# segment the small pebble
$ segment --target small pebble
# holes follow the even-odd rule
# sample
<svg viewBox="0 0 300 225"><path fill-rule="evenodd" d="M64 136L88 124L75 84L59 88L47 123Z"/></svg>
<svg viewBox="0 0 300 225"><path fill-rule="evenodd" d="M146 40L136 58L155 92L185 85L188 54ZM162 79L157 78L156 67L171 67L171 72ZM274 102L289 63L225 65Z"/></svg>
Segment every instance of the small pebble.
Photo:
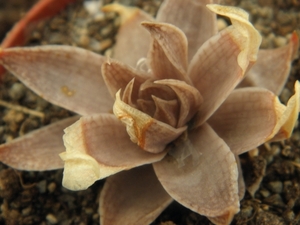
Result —
<svg viewBox="0 0 300 225"><path fill-rule="evenodd" d="M272 19L273 15L273 11L272 8L268 7L262 7L264 8L260 8L259 12L259 16L264 18L267 19Z"/></svg>
<svg viewBox="0 0 300 225"><path fill-rule="evenodd" d="M23 100L28 104L32 104L30 103L35 104L36 104L37 98L38 98L37 95L35 95L32 91L28 90L29 91L26 91L25 99Z"/></svg>
<svg viewBox="0 0 300 225"><path fill-rule="evenodd" d="M264 189L263 189L258 192L265 198L269 197L270 196L270 192L268 190Z"/></svg>
<svg viewBox="0 0 300 225"><path fill-rule="evenodd" d="M273 208L274 206L281 207L285 207L285 205L280 194L276 194L269 196L270 197L264 199L264 202L269 205L272 205Z"/></svg>
<svg viewBox="0 0 300 225"><path fill-rule="evenodd" d="M99 13L95 15L94 19L96 22L100 22L105 20L105 18L104 13Z"/></svg>
<svg viewBox="0 0 300 225"><path fill-rule="evenodd" d="M295 216L294 212L290 209L288 209L283 213L283 217L287 220L290 221L294 220Z"/></svg>
<svg viewBox="0 0 300 225"><path fill-rule="evenodd" d="M241 209L241 213L243 216L244 217L248 218L252 216L253 212L253 207L249 206L246 207Z"/></svg>
<svg viewBox="0 0 300 225"><path fill-rule="evenodd" d="M282 192L283 186L282 182L280 181L272 181L274 182L269 182L268 185L268 189L274 193L278 193L278 194Z"/></svg>
<svg viewBox="0 0 300 225"><path fill-rule="evenodd" d="M49 40L48 38L50 44L63 44L64 36L62 33L58 33L59 32L55 33L53 33L49 36Z"/></svg>
<svg viewBox="0 0 300 225"><path fill-rule="evenodd" d="M31 206L28 207L22 210L22 215L24 216L28 216L32 210Z"/></svg>
<svg viewBox="0 0 300 225"><path fill-rule="evenodd" d="M25 91L25 86L21 83L15 83L15 85L14 83L9 91L9 94L13 101L14 100L18 100L24 95Z"/></svg>
<svg viewBox="0 0 300 225"><path fill-rule="evenodd" d="M272 145L271 149L272 153L273 156L274 154L274 156L279 154L280 152L280 148L277 144L273 144L275 145Z"/></svg>
<svg viewBox="0 0 300 225"><path fill-rule="evenodd" d="M101 1L84 1L84 6L87 11L92 15L95 15L99 13L99 14L102 13L100 10L102 3Z"/></svg>
<svg viewBox="0 0 300 225"><path fill-rule="evenodd" d="M264 38L263 37L262 42L260 46L261 49L267 49L271 47L271 44L269 40Z"/></svg>
<svg viewBox="0 0 300 225"><path fill-rule="evenodd" d="M86 35L82 35L81 37L80 35L79 42L78 44L83 47L87 47L88 46L90 42L90 38Z"/></svg>
<svg viewBox="0 0 300 225"><path fill-rule="evenodd" d="M90 215L93 214L94 210L91 208L85 208L85 213Z"/></svg>
<svg viewBox="0 0 300 225"><path fill-rule="evenodd" d="M47 188L50 193L53 193L56 189L57 186L55 182L51 182L48 186Z"/></svg>
<svg viewBox="0 0 300 225"><path fill-rule="evenodd" d="M10 109L12 110L9 110L5 116L3 117L3 121L7 122L5 123L10 123L12 125L14 123L19 123L25 119L25 117L23 113L18 111L13 110L15 109Z"/></svg>
<svg viewBox="0 0 300 225"><path fill-rule="evenodd" d="M287 13L289 12L285 12L281 10L277 13L277 16L276 14L278 22L282 25L287 25L291 24L291 22L292 18L290 14Z"/></svg>
<svg viewBox="0 0 300 225"><path fill-rule="evenodd" d="M99 219L99 215L100 214L96 213L94 215L93 213L92 219L93 217L93 221L98 221Z"/></svg>
<svg viewBox="0 0 300 225"><path fill-rule="evenodd" d="M38 188L40 193L45 193L46 192L46 188L47 184L46 180L43 180L37 183L37 188Z"/></svg>
<svg viewBox="0 0 300 225"><path fill-rule="evenodd" d="M293 153L291 147L292 146L285 146L281 152L282 155L286 157L288 157L292 155Z"/></svg>
<svg viewBox="0 0 300 225"><path fill-rule="evenodd" d="M58 222L57 218L52 214L48 214L46 217L46 220L51 224L57 224Z"/></svg>
<svg viewBox="0 0 300 225"><path fill-rule="evenodd" d="M13 140L15 138L11 135L6 135L5 138L5 142L7 143Z"/></svg>
<svg viewBox="0 0 300 225"><path fill-rule="evenodd" d="M264 24L264 21L261 19L259 19L259 21L258 19L254 25L257 30L264 36L265 36L271 33L271 29L270 27L266 27Z"/></svg>
<svg viewBox="0 0 300 225"><path fill-rule="evenodd" d="M112 46L112 40L110 39L106 39L100 42L101 50L102 51Z"/></svg>
<svg viewBox="0 0 300 225"><path fill-rule="evenodd" d="M269 33L266 37L262 39L261 48L268 49L268 48L272 48L273 46L272 47L273 43L273 40L275 37L274 33Z"/></svg>
<svg viewBox="0 0 300 225"><path fill-rule="evenodd" d="M286 45L287 41L288 40L284 37L279 36L273 39L273 44L274 42L275 47L281 47L285 45Z"/></svg>
<svg viewBox="0 0 300 225"><path fill-rule="evenodd" d="M165 222L161 222L160 225L177 225L171 221L167 221Z"/></svg>
<svg viewBox="0 0 300 225"><path fill-rule="evenodd" d="M113 27L111 26L105 26L105 27L101 29L101 36L107 36L112 33Z"/></svg>

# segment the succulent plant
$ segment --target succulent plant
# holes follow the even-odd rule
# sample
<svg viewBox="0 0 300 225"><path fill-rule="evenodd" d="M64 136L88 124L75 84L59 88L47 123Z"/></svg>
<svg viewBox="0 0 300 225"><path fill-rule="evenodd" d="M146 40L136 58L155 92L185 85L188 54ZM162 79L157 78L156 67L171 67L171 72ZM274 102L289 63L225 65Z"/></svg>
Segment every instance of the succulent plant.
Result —
<svg viewBox="0 0 300 225"><path fill-rule="evenodd" d="M47 170L64 168L63 186L72 190L86 189L99 179L108 178L100 195L100 224L149 224L174 200L194 211L208 217L214 224L229 224L239 209L239 200L243 198L245 188L238 156L268 141L276 141L288 138L291 134L298 117L300 88L299 83L295 82L295 92L285 107L277 98L285 83L298 47L297 33L292 34L289 44L281 48L270 50L259 50L261 36L248 20L248 14L240 8L216 5L209 0L165 0L155 19L137 8L130 8L115 4L104 7L104 11L117 11L121 16L122 22L112 58L105 57L80 48L65 46L44 46L4 49L0 50L0 63L31 89L48 101L75 112L82 116L63 120L40 129L6 144L0 145L0 160L10 166L21 170ZM230 18L232 25L219 32L216 25L216 13Z"/></svg>

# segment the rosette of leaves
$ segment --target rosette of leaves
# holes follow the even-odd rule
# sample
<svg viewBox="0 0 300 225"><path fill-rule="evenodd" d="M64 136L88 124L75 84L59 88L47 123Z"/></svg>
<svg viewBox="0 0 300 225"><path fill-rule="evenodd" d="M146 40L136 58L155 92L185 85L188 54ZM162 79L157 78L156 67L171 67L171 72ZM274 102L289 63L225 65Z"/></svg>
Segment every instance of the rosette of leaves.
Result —
<svg viewBox="0 0 300 225"><path fill-rule="evenodd" d="M63 120L28 134L0 147L0 160L10 166L21 170L47 170L64 168L63 186L72 190L86 189L98 180L108 177L100 196L100 224L149 224L174 200L194 211L208 217L214 224L229 224L239 209L239 200L243 197L245 189L238 156L268 141L278 141L289 137L297 120L299 109L299 83L295 82L295 92L285 107L276 96L281 92L290 70L290 65L298 48L298 37L294 32L288 45L273 50L259 50L261 36L248 20L248 14L239 8L216 5L207 0L165 0L155 19L137 8L130 8L115 4L104 7L104 11L115 11L120 14L122 21L112 59L79 48L66 46L51 46L3 49L0 53L0 63L31 89L49 101L79 114L81 118L77 121L78 117ZM216 25L216 13L230 18L232 25L219 32Z"/></svg>

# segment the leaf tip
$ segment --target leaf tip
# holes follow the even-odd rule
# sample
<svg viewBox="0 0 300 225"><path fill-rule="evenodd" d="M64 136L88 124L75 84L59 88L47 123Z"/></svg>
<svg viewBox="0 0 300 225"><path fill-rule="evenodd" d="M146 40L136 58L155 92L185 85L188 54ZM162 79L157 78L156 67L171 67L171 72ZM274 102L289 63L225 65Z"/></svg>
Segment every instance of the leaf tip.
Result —
<svg viewBox="0 0 300 225"><path fill-rule="evenodd" d="M294 87L294 94L288 101L287 106L285 106L276 98L274 103L274 107L276 111L277 117L277 122L271 134L267 137L266 141L277 141L286 139L290 137L291 135L297 120L300 109L300 85L299 81L296 81Z"/></svg>
<svg viewBox="0 0 300 225"><path fill-rule="evenodd" d="M222 215L215 217L208 217L208 219L212 222L217 225L229 225L233 219L234 215L240 210L238 209L237 208L232 206L233 207L229 207L227 211Z"/></svg>
<svg viewBox="0 0 300 225"><path fill-rule="evenodd" d="M292 34L290 39L290 43L292 43L293 48L292 59L296 59L297 58L297 54L299 47L299 36L295 30ZM0 52L1 54L1 50Z"/></svg>
<svg viewBox="0 0 300 225"><path fill-rule="evenodd" d="M238 64L242 69L244 75L247 70L247 68L257 60L257 56L262 39L261 35L259 33L249 21L249 14L244 10L237 7L225 6L214 4L208 4L207 7L212 11L220 15L228 17L232 21L232 25L226 29L230 29L234 28L234 32L232 32L232 36L235 41L235 43L239 45L241 50L240 54L238 56Z"/></svg>
<svg viewBox="0 0 300 225"><path fill-rule="evenodd" d="M59 155L65 163L64 167L63 182L63 186L71 190L82 190L86 189L90 186L97 180L100 178L100 172L98 164L96 160L92 157L86 153L85 140L82 129L81 119L65 129L65 134L63 137L64 144L66 148L66 152L64 152Z"/></svg>

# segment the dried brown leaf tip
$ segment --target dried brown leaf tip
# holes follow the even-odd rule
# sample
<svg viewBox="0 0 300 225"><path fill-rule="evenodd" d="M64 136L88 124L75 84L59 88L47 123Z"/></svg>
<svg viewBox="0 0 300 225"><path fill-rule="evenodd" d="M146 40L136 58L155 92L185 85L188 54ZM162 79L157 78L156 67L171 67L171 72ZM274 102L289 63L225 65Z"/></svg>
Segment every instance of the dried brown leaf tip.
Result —
<svg viewBox="0 0 300 225"><path fill-rule="evenodd" d="M298 82L295 83L295 92L286 105L280 103L276 95L280 92L288 76L291 62L298 47L298 37L294 33L289 44L279 49L259 51L261 36L248 20L248 14L239 8L216 5L203 0L166 0L160 8L156 20L137 8L129 8L116 4L105 6L104 11L115 11L121 14L122 22L112 60L76 47L57 46L5 49L0 52L0 63L13 73L30 88L51 102L78 113L83 117L66 129L63 138L66 151L60 154L64 162L63 186L72 190L86 189L97 180L108 177L100 196L100 220L102 225L119 224L149 224L168 206L173 199L194 211L206 216L215 224L229 224L239 209L239 201L243 195L244 185L237 156L270 140L283 140L290 136L298 115L300 87ZM44 136L36 132L0 147L0 160L18 169L33 170L45 170L49 157L59 166L57 154L64 146L59 140L61 134L52 131L68 126L71 121L64 121L42 129ZM216 13L229 17L233 24L218 33L216 26ZM32 144L32 159L26 156L26 161L18 155ZM282 65L276 74L271 78L266 70ZM72 91L73 95L66 95L62 90L63 86ZM37 146L40 138L43 143L42 147Z"/></svg>

